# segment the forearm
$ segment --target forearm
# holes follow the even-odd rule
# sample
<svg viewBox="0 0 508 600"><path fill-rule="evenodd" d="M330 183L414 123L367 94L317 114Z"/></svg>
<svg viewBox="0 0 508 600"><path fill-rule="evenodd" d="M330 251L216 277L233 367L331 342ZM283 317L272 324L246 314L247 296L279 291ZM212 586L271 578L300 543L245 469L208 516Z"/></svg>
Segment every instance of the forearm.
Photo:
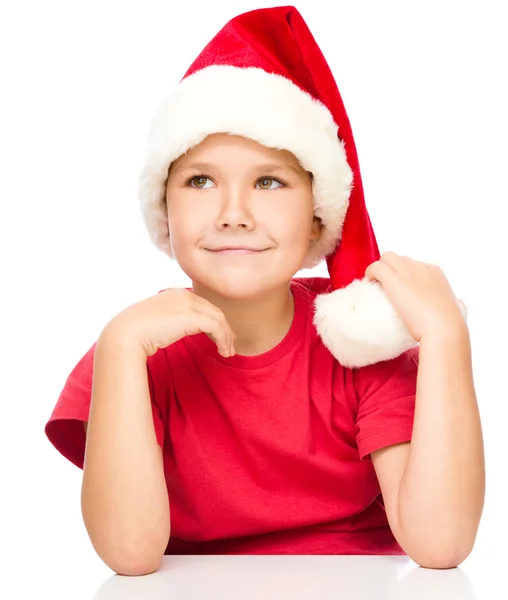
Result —
<svg viewBox="0 0 508 600"><path fill-rule="evenodd" d="M170 521L169 502L160 447L156 441L147 376L146 355L141 347L131 342L107 325L96 345L92 395L85 455L82 490L82 510L84 522L93 545L99 555L113 570L127 574L140 574L158 569L170 535Z"/></svg>
<svg viewBox="0 0 508 600"><path fill-rule="evenodd" d="M469 334L466 325L439 332L421 340L414 425L409 457L398 493L398 525L400 540L406 551L415 557L440 556L456 557L456 562L461 562L472 548L483 508L485 487L484 451L481 426L473 380Z"/></svg>

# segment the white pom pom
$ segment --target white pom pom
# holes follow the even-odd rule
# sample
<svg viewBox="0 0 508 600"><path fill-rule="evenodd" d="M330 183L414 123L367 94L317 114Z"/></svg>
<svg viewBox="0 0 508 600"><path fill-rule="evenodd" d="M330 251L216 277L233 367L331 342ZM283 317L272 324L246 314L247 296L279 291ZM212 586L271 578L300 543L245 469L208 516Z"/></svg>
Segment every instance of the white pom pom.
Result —
<svg viewBox="0 0 508 600"><path fill-rule="evenodd" d="M366 278L356 280L346 287L317 297L315 301L316 311L314 317L314 324L325 345L339 362L347 368L359 367L394 358L417 344L396 312L379 282L372 281Z"/></svg>

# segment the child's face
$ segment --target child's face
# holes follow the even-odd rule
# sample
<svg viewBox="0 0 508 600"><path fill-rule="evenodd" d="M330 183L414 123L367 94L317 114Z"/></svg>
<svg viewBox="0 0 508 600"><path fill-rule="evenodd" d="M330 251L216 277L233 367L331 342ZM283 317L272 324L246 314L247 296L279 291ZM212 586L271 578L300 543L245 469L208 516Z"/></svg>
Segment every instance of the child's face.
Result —
<svg viewBox="0 0 508 600"><path fill-rule="evenodd" d="M166 190L166 196L170 237L174 256L183 270L192 281L226 297L243 298L253 297L288 282L300 268L311 243L320 237L321 223L313 214L312 178L301 166L293 154L287 151L268 148L250 139L226 134L214 134L175 161L170 169ZM244 246L257 251L248 253L229 253L217 251L224 246Z"/></svg>

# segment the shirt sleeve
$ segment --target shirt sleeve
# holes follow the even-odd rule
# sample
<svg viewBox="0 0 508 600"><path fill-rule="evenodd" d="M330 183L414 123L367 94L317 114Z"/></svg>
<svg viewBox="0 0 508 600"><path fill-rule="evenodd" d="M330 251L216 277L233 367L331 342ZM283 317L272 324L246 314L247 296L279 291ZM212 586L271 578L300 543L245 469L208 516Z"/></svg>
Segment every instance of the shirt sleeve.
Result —
<svg viewBox="0 0 508 600"><path fill-rule="evenodd" d="M88 421L91 401L95 350L97 341L92 346L73 368L67 379L45 428L46 437L60 453L71 462L82 469L84 464L84 458L86 437L83 423ZM158 444L163 448L164 440L164 429L160 411L155 402L152 376L148 360L147 370L155 432Z"/></svg>
<svg viewBox="0 0 508 600"><path fill-rule="evenodd" d="M356 439L361 460L371 460L370 453L378 449L398 443L410 441L412 436L416 395L417 376L419 361L419 347L415 346L394 359L366 366L357 370L355 374L355 384L358 400L358 409L356 419Z"/></svg>

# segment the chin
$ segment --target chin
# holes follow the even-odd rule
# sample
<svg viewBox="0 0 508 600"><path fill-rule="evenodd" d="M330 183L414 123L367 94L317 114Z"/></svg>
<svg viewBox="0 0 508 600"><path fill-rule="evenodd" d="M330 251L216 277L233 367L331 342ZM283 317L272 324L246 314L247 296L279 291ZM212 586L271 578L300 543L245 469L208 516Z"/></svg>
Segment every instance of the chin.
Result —
<svg viewBox="0 0 508 600"><path fill-rule="evenodd" d="M195 281L226 298L238 300L250 300L261 297L267 293L288 283L292 276L288 275L287 279L281 278L280 273L276 278L267 273L250 273L227 274L223 277L217 274L217 278L210 279L210 277L200 278Z"/></svg>
<svg viewBox="0 0 508 600"><path fill-rule="evenodd" d="M228 279L217 282L210 286L215 292L226 298L241 300L247 300L255 298L264 294L270 289L270 286L262 282L258 282L244 278L235 280Z"/></svg>

